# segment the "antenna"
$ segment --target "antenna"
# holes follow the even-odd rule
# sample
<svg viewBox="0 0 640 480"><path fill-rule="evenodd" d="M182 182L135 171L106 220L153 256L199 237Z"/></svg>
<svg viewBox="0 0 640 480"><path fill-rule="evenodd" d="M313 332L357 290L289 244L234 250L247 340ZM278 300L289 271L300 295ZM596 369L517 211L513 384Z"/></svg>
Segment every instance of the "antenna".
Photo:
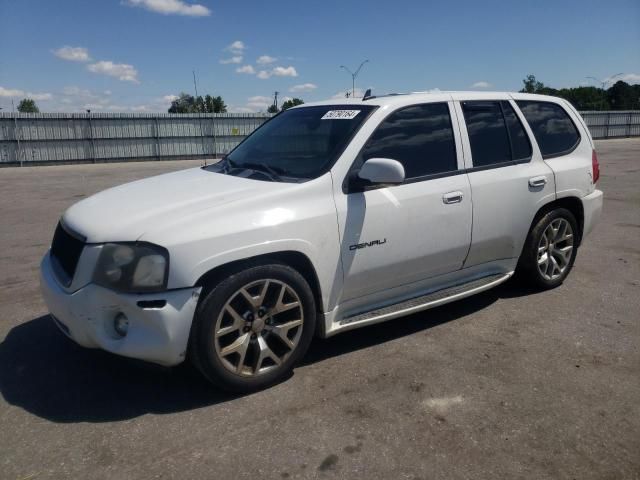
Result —
<svg viewBox="0 0 640 480"><path fill-rule="evenodd" d="M367 89L363 97L362 101L365 101L372 98L374 98L376 97L372 95L371 90L372 89Z"/></svg>

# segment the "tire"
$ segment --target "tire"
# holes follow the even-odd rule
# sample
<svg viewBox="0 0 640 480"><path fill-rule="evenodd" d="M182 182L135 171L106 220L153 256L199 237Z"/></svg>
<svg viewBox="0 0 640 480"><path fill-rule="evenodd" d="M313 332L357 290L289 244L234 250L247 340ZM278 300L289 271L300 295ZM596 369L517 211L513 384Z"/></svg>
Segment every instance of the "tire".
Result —
<svg viewBox="0 0 640 480"><path fill-rule="evenodd" d="M207 379L225 390L246 393L262 389L277 383L290 374L294 366L305 354L314 335L316 319L316 308L313 293L303 276L295 270L283 264L275 263L251 267L230 276L215 286L198 305L192 329L190 356L195 365Z"/></svg>
<svg viewBox="0 0 640 480"><path fill-rule="evenodd" d="M554 288L562 284L572 269L577 253L579 232L577 222L572 212L564 208L559 208L545 213L537 218L526 239L517 269L518 276L521 280L535 288L543 290Z"/></svg>

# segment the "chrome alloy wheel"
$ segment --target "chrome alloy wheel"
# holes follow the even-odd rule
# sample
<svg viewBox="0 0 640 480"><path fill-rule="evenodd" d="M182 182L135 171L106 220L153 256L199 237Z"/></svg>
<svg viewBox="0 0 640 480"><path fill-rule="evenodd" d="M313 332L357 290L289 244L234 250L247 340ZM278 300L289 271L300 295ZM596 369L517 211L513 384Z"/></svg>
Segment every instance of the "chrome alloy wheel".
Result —
<svg viewBox="0 0 640 480"><path fill-rule="evenodd" d="M569 222L563 218L557 218L550 223L544 231L538 247L538 269L541 275L547 280L554 280L561 276L567 269L571 259L574 246L574 237L572 228Z"/></svg>
<svg viewBox="0 0 640 480"><path fill-rule="evenodd" d="M215 326L215 352L226 369L236 374L244 376L253 376L262 374L279 366L288 358L300 341L304 316L302 304L296 291L289 285L279 280L271 279L264 279L249 283L231 295L218 316Z"/></svg>

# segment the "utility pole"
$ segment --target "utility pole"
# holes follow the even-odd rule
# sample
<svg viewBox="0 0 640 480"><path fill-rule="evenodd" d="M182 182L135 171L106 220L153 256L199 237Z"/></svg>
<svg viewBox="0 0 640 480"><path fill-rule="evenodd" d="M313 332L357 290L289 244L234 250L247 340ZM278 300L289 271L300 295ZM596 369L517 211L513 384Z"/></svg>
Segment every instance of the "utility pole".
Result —
<svg viewBox="0 0 640 480"><path fill-rule="evenodd" d="M339 67L347 71L352 77L352 89L351 96L354 97L355 95L355 80L357 77L364 64L369 62L369 60L364 60L355 71L356 72L352 72L347 66L342 65Z"/></svg>
<svg viewBox="0 0 640 480"><path fill-rule="evenodd" d="M192 70L194 86L195 93L195 97L196 107L197 105L198 92L197 89L197 84L195 70Z"/></svg>

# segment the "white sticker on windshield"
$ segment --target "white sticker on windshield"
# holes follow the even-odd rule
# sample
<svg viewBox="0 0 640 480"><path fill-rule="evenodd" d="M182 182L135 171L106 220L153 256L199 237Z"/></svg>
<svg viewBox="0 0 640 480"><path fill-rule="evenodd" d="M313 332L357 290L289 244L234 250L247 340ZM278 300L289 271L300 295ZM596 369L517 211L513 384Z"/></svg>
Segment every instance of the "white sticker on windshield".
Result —
<svg viewBox="0 0 640 480"><path fill-rule="evenodd" d="M322 120L331 119L344 119L349 120L355 118L360 112L360 110L331 110L326 112L322 118Z"/></svg>

